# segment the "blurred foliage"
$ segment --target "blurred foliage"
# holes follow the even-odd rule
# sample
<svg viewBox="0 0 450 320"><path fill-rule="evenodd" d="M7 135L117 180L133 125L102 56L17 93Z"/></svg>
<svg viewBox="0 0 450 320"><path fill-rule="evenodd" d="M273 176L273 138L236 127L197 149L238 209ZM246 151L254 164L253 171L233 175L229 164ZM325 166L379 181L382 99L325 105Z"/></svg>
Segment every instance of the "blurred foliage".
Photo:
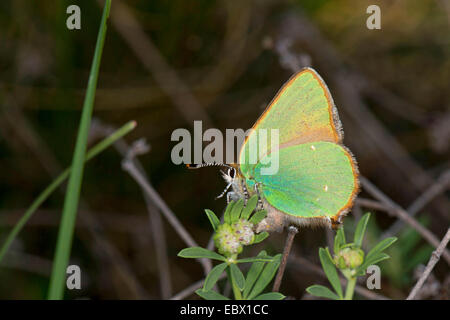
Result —
<svg viewBox="0 0 450 320"><path fill-rule="evenodd" d="M394 286L398 289L406 288L414 284L413 272L415 267L420 264L425 264L427 263L434 248L427 244L424 244L419 234L414 230L410 228L405 228L400 232L396 246L389 248L387 252L391 258L381 266L382 274L389 279L390 284ZM381 231L375 223L371 223L368 228L368 236L370 240L369 242L372 243L381 236ZM427 226L429 225L429 220L425 215L418 220L422 225Z"/></svg>

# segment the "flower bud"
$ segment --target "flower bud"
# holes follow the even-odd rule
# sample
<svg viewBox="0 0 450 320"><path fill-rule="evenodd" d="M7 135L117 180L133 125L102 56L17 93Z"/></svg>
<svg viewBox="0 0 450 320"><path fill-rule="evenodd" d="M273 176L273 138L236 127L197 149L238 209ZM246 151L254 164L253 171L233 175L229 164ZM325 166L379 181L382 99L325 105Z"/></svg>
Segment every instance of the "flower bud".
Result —
<svg viewBox="0 0 450 320"><path fill-rule="evenodd" d="M240 220L232 225L233 230L235 235L238 239L240 244L244 245L248 245L252 243L254 239L253 224L249 222L250 221L244 219L240 219Z"/></svg>
<svg viewBox="0 0 450 320"><path fill-rule="evenodd" d="M243 248L238 238L235 233L233 228L228 224L223 224L218 227L214 236L214 240L215 244L218 249L219 253L224 254L222 255L229 256L239 254Z"/></svg>
<svg viewBox="0 0 450 320"><path fill-rule="evenodd" d="M338 254L334 256L334 261L337 267L341 269L354 269L358 267L363 263L364 259L364 253L361 249L357 248L351 248L347 247L340 250Z"/></svg>

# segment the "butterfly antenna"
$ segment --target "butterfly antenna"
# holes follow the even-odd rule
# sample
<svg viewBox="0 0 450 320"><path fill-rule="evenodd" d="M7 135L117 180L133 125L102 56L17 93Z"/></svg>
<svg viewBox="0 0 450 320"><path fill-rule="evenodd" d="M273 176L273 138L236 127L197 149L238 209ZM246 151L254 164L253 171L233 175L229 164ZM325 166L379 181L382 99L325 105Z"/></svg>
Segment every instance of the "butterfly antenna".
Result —
<svg viewBox="0 0 450 320"><path fill-rule="evenodd" d="M224 167L232 168L230 165L226 164L213 162L214 163L210 163L194 164L186 164L187 168L190 169L197 169L205 167L209 167L213 166Z"/></svg>

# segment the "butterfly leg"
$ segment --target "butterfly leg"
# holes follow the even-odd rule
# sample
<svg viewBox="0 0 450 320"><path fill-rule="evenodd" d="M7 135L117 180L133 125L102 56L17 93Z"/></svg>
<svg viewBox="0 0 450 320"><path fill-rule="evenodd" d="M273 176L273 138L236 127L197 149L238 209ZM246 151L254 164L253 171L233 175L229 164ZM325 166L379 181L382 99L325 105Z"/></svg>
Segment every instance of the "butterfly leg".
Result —
<svg viewBox="0 0 450 320"><path fill-rule="evenodd" d="M215 198L217 199L222 198L230 187L231 187L232 183L229 183L220 195ZM228 193L227 195L227 202L228 200Z"/></svg>
<svg viewBox="0 0 450 320"><path fill-rule="evenodd" d="M229 204L232 200L232 199L234 196L234 192L231 191L226 194L227 200L227 204Z"/></svg>
<svg viewBox="0 0 450 320"><path fill-rule="evenodd" d="M262 210L263 208L263 203L260 192L259 187L259 183L255 183L254 188L256 193L258 197L257 209L258 209Z"/></svg>
<svg viewBox="0 0 450 320"><path fill-rule="evenodd" d="M244 180L241 180L241 186L243 191L244 197L244 206L248 205L247 204L247 202L249 198L249 194L246 186Z"/></svg>

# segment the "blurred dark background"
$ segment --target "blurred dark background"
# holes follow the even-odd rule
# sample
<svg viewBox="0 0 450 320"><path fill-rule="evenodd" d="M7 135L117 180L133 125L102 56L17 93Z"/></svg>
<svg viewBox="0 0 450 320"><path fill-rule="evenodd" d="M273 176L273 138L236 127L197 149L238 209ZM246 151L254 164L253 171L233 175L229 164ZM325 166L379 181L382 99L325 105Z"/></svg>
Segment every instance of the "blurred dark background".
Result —
<svg viewBox="0 0 450 320"><path fill-rule="evenodd" d="M203 120L203 128L250 128L285 81L301 67L311 66L319 72L330 88L343 123L346 144L356 156L361 173L399 205L406 208L449 170L450 109L450 3L445 0L376 1L276 0L197 0L113 1L102 60L95 103L92 142L99 140L105 126L118 127L130 120L136 120L139 126L124 139L129 143L144 137L151 147L150 152L139 157L151 183L200 246L206 246L212 231L203 210L207 207L219 214L225 206L225 199L215 200L225 186L217 168L192 171L171 162L170 153L175 143L170 140L172 131L178 128L192 129L193 120ZM71 160L82 105L101 15L102 1L15 1L0 1L0 243L34 199ZM127 299L170 297L203 277L202 269L196 261L177 258L176 253L186 246L164 218L165 244L155 243L147 206L138 185L121 167L122 156L112 147L86 165L82 189L82 198L70 261L82 269L82 290L67 291L66 298ZM64 194L59 189L41 207L23 230L0 266L0 299L45 299ZM433 249L412 230L405 227L390 261L382 262L383 279L380 293L391 298L404 298L415 281L414 274L420 264L426 264ZM448 193L441 192L419 212L419 220L440 239L448 228L450 217ZM291 262L280 291L297 299L304 298L305 288L314 283L327 284L325 279L304 265ZM321 229L304 229L297 236L293 253L318 266L318 247L327 245L327 233ZM374 213L369 230L368 247L396 220L382 211L369 210ZM171 285L162 295L155 247L166 247ZM423 298L442 298L445 283L450 283L448 266L441 261L433 272L436 282L443 284L440 291ZM75 3L81 7L81 30L67 30L66 7ZM381 9L381 30L370 30L366 27L367 7L376 3ZM280 253L286 236L276 234L254 250L264 247L271 253ZM369 209L359 206L343 222L351 230L353 219ZM370 198L363 190L359 197Z"/></svg>

